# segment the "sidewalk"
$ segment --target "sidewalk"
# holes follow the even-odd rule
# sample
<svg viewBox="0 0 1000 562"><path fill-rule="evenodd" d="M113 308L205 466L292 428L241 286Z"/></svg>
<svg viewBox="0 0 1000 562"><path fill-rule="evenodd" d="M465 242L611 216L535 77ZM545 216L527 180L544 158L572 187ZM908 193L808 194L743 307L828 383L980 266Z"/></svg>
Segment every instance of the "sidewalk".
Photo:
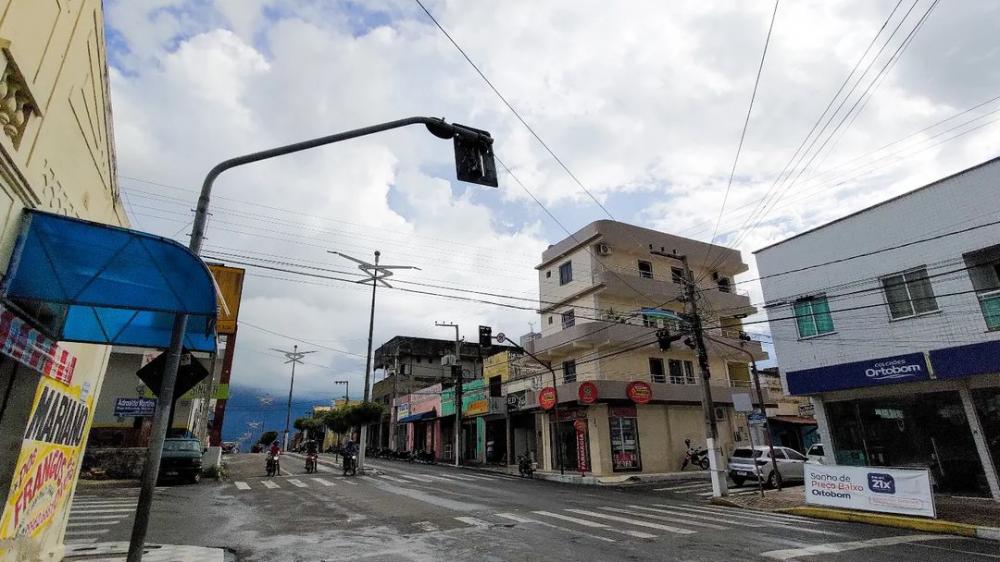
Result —
<svg viewBox="0 0 1000 562"><path fill-rule="evenodd" d="M710 476L708 471L693 471L666 473L638 473L607 476L582 475L576 472L566 471L564 475L556 471L550 471L534 470L533 479L580 485L611 486L623 486L670 481L710 481ZM437 463L436 466L455 468L482 472L504 474L514 476L520 476L516 465L489 465L467 464L456 468L453 464Z"/></svg>
<svg viewBox="0 0 1000 562"><path fill-rule="evenodd" d="M935 533L952 534L1000 541L1000 503L988 499L955 497L942 495L935 496L936 519L825 507L805 504L803 487L779 491L765 490L765 497L755 494L713 499L712 503L733 507L786 513L821 519L858 522Z"/></svg>
<svg viewBox="0 0 1000 562"><path fill-rule="evenodd" d="M146 545L142 557L144 562L224 562L228 560L235 560L235 556L228 554L223 548L216 548L180 545ZM126 560L129 542L107 542L90 544L67 545L63 561L107 561Z"/></svg>

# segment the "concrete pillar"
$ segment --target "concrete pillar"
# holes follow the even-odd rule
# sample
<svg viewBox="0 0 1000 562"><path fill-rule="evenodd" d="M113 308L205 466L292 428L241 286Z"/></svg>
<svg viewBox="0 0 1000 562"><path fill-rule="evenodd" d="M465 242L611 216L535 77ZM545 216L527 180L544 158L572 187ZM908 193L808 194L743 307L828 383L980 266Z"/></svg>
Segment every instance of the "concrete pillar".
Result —
<svg viewBox="0 0 1000 562"><path fill-rule="evenodd" d="M829 428L830 426L823 400L819 397L809 397L814 407L814 416L817 422L818 428L822 442L824 446L824 452L823 463L830 465L836 464L836 456L834 450L835 444L832 438Z"/></svg>
<svg viewBox="0 0 1000 562"><path fill-rule="evenodd" d="M986 478L992 498L1000 502L1000 481L998 477L997 470L985 440L982 428L967 381L963 380L959 384L959 393L976 447Z"/></svg>

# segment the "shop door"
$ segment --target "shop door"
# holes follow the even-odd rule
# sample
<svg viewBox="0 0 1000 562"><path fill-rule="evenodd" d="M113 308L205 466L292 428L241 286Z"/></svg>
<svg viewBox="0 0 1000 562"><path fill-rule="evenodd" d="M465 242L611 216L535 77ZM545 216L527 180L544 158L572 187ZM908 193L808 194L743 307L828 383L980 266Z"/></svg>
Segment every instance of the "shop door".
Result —
<svg viewBox="0 0 1000 562"><path fill-rule="evenodd" d="M552 424L552 442L558 445L552 455L553 469L558 469L560 457L565 471L576 472L585 472L590 471L589 435L585 427L581 433L575 425L575 419L570 419L559 423L559 433L555 428L555 424ZM585 425L586 418L580 418Z"/></svg>

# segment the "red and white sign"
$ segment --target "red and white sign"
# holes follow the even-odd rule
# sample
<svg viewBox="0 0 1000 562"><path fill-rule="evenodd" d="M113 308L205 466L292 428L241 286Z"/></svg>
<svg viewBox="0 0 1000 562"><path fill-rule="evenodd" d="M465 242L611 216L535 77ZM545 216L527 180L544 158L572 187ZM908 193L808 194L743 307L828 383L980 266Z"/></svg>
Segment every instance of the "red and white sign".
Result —
<svg viewBox="0 0 1000 562"><path fill-rule="evenodd" d="M587 423L586 419L581 418L577 419L573 422L574 427L577 432L581 432L586 431Z"/></svg>
<svg viewBox="0 0 1000 562"><path fill-rule="evenodd" d="M545 387L539 391L538 400L540 407L545 410L550 410L556 405L557 397L556 389L553 387Z"/></svg>
<svg viewBox="0 0 1000 562"><path fill-rule="evenodd" d="M47 337L5 307L0 304L0 351L23 365L57 381L67 384L71 383L77 360L76 356L58 345L58 342Z"/></svg>
<svg viewBox="0 0 1000 562"><path fill-rule="evenodd" d="M578 420L573 424L577 429L576 433L577 447L577 468L580 473L584 473L589 470L589 466L587 452L587 441L586 420ZM582 424L578 424L577 422L583 422Z"/></svg>
<svg viewBox="0 0 1000 562"><path fill-rule="evenodd" d="M643 381L633 381L627 385L626 390L627 396L634 402L638 404L645 404L650 402L652 398L652 389L650 385Z"/></svg>
<svg viewBox="0 0 1000 562"><path fill-rule="evenodd" d="M599 395L597 386L592 382L588 381L583 383L579 386L578 393L579 402L583 404L593 404L597 402Z"/></svg>

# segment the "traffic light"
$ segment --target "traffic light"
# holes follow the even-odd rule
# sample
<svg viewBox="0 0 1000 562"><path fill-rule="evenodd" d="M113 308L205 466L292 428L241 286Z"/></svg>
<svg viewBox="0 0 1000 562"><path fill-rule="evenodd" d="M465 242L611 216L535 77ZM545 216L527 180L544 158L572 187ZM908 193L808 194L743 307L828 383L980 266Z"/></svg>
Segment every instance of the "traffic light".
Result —
<svg viewBox="0 0 1000 562"><path fill-rule="evenodd" d="M672 335L669 329L664 328L664 329L657 330L656 335L658 341L659 347L662 351L666 351L670 349L672 342L676 341L683 337L683 334Z"/></svg>
<svg viewBox="0 0 1000 562"><path fill-rule="evenodd" d="M454 147L457 178L462 181L493 187L498 187L497 173L492 146L493 140L488 132L454 123Z"/></svg>
<svg viewBox="0 0 1000 562"><path fill-rule="evenodd" d="M492 328L489 326L484 326L480 325L479 328L479 343L480 347L485 348L490 348L492 345Z"/></svg>

